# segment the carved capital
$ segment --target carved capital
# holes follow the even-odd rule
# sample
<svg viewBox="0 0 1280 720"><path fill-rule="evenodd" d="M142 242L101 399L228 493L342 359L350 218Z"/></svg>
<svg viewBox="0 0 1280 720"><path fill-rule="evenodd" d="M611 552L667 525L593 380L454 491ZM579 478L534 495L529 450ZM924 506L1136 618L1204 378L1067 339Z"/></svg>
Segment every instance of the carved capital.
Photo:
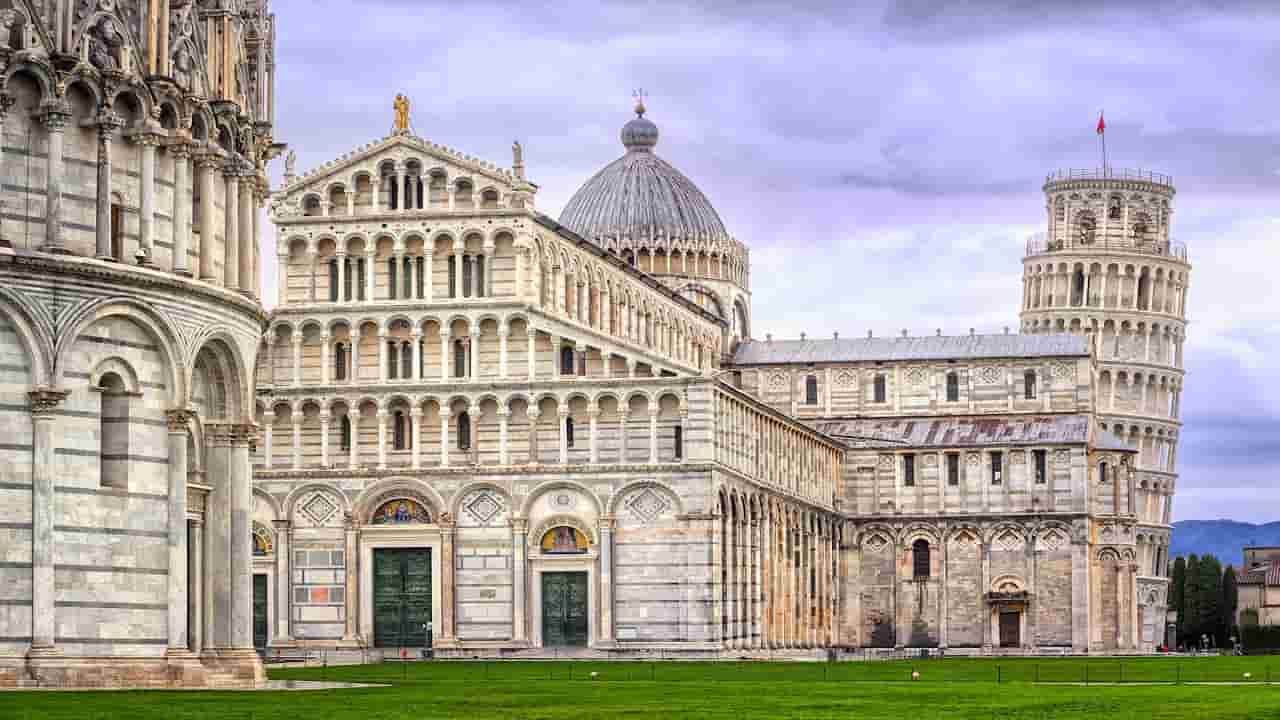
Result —
<svg viewBox="0 0 1280 720"><path fill-rule="evenodd" d="M222 447L230 445L232 440L232 425L223 423L215 423L205 425L205 434L207 445Z"/></svg>
<svg viewBox="0 0 1280 720"><path fill-rule="evenodd" d="M50 388L38 388L28 393L31 411L35 416L52 414L67 396L69 392Z"/></svg>
<svg viewBox="0 0 1280 720"><path fill-rule="evenodd" d="M167 428L169 433L185 433L188 429L190 420L195 415L192 411L185 409L174 409L166 411L166 420Z"/></svg>
<svg viewBox="0 0 1280 720"><path fill-rule="evenodd" d="M71 110L69 105L65 100L59 99L46 100L42 105L38 113L39 118L49 132L58 134L64 130L71 117Z"/></svg>
<svg viewBox="0 0 1280 720"><path fill-rule="evenodd" d="M451 513L446 511L440 513L437 519L437 524L443 527L453 528L454 524L454 519Z"/></svg>

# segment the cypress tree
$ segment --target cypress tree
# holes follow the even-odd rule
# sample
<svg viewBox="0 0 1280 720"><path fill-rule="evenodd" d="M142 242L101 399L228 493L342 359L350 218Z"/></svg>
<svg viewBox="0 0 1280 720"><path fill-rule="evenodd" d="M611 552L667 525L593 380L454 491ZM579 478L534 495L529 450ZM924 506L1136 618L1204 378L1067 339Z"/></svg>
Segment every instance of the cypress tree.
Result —
<svg viewBox="0 0 1280 720"><path fill-rule="evenodd" d="M1188 647L1200 645L1200 594L1199 590L1200 580L1199 559L1197 555L1193 554L1188 557L1186 564L1184 587L1183 591L1185 620L1179 626L1183 645Z"/></svg>
<svg viewBox="0 0 1280 720"><path fill-rule="evenodd" d="M1199 615L1200 633L1207 635L1211 638L1215 646L1220 646L1220 629L1222 597L1222 568L1215 556L1207 555L1200 559L1199 570L1200 576L1199 597Z"/></svg>
<svg viewBox="0 0 1280 720"><path fill-rule="evenodd" d="M1236 583L1236 574L1233 566L1229 564L1223 572L1222 583L1222 603L1221 612L1222 618L1221 625L1223 629L1224 639L1227 643L1232 636L1239 638L1239 633L1236 621L1236 614L1238 606L1238 589Z"/></svg>
<svg viewBox="0 0 1280 720"><path fill-rule="evenodd" d="M1181 644L1187 619L1185 605L1186 559L1180 556L1175 559L1171 573L1169 593L1169 609L1175 612L1176 634L1172 641L1176 645Z"/></svg>

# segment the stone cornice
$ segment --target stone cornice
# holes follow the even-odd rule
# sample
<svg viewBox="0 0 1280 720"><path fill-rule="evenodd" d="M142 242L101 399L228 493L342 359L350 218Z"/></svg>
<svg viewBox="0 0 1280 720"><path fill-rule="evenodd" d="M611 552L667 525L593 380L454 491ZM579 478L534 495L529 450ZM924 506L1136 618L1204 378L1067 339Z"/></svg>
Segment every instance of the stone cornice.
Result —
<svg viewBox="0 0 1280 720"><path fill-rule="evenodd" d="M54 254L25 250L17 250L12 254L0 254L0 273L8 266L17 272L28 272L42 276L69 276L157 289L171 292L176 296L193 294L238 309L265 327L267 316L261 305L240 293L151 268L103 261L74 255Z"/></svg>
<svg viewBox="0 0 1280 720"><path fill-rule="evenodd" d="M678 464L667 463L649 464L533 464L500 466L467 464L451 465L447 467L431 466L414 469L408 466L391 466L384 468L361 466L353 469L343 465L334 468L266 469L256 464L253 469L254 481L261 482L318 479L346 479L400 477L408 476L423 477L461 477L504 476L525 477L537 475L556 477L567 475L603 475L629 473L646 475L708 472L721 467L714 463L689 462Z"/></svg>
<svg viewBox="0 0 1280 720"><path fill-rule="evenodd" d="M652 377L587 377L574 375L555 380L515 378L500 381L496 379L470 383L451 377L449 382L429 381L416 381L405 383L394 381L383 383L365 381L357 385L311 385L293 386L286 383L280 385L260 384L258 391L260 397L311 399L321 397L355 397L384 394L413 394L432 395L442 393L479 393L501 390L515 392L550 391L570 391L586 387L612 388L625 385L629 388L650 385L662 388L685 387L706 380L700 376Z"/></svg>

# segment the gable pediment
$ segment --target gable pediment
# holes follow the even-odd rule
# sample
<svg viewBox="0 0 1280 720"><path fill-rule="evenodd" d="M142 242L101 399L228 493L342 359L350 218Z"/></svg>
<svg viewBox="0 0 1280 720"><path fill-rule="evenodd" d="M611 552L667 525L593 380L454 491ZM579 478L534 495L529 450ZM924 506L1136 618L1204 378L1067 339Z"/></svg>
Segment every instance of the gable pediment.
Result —
<svg viewBox="0 0 1280 720"><path fill-rule="evenodd" d="M424 175L443 171L450 187L459 179L469 179L477 191L492 187L504 195L510 192L518 180L510 170L410 134L394 134L380 140L367 144L292 179L279 193L295 203L311 192L323 196L335 185L351 186L357 176L366 173L375 178L380 176L379 169L388 162L394 163L398 175L415 160Z"/></svg>

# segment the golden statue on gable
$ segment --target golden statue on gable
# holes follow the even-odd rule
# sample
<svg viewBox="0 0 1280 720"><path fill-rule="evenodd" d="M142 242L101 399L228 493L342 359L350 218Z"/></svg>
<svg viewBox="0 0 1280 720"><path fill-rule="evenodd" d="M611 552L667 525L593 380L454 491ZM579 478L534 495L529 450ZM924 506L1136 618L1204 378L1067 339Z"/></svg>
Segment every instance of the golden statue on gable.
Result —
<svg viewBox="0 0 1280 720"><path fill-rule="evenodd" d="M409 121L410 103L408 98L403 94L397 94L394 102L395 118L395 130L398 132L407 132L409 128Z"/></svg>

